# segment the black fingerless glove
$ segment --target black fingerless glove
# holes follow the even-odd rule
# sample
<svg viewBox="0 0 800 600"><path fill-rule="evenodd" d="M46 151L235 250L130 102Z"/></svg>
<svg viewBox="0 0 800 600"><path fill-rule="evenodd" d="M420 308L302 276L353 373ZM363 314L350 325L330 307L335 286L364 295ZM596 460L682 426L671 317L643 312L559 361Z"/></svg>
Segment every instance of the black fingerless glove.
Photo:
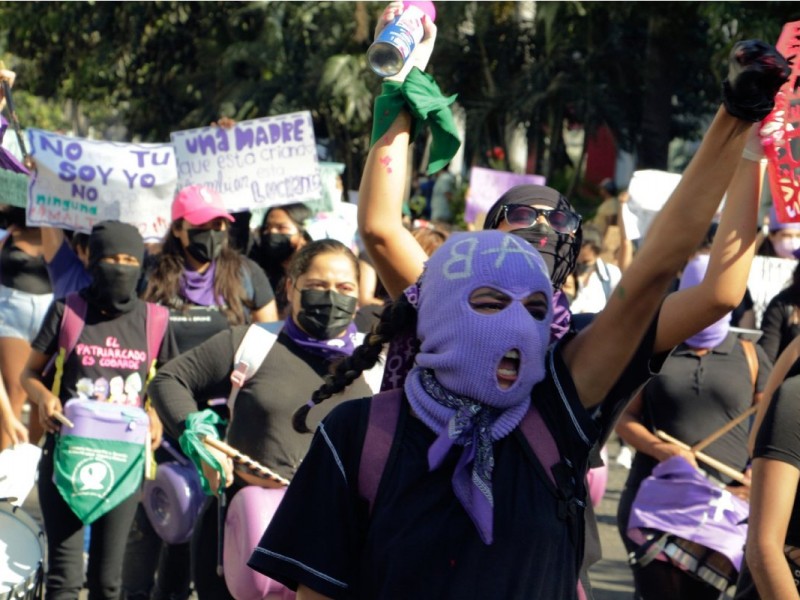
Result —
<svg viewBox="0 0 800 600"><path fill-rule="evenodd" d="M765 118L774 108L774 97L782 85L788 80L790 68L786 60L773 46L758 40L746 40L734 45L729 58L729 74L722 87L723 102L728 112L734 117L750 122L758 122Z"/></svg>

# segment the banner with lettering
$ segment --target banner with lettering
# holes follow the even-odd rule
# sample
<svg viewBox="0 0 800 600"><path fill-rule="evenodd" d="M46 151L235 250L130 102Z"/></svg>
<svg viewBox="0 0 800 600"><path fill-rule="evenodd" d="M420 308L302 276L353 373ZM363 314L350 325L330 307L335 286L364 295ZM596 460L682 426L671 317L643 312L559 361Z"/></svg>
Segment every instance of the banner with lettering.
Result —
<svg viewBox="0 0 800 600"><path fill-rule="evenodd" d="M222 197L228 210L234 212L320 198L322 187L311 113L305 111L239 122L233 128L209 127L173 132L171 138L175 148L179 187L195 184L200 184L216 190Z"/></svg>
<svg viewBox="0 0 800 600"><path fill-rule="evenodd" d="M469 223L475 223L479 216L486 214L491 207L499 198L503 194L514 186L526 184L545 185L545 179L542 175L526 174L521 174L478 167L473 167L470 174L469 189L466 199L465 221Z"/></svg>
<svg viewBox="0 0 800 600"><path fill-rule="evenodd" d="M162 238L170 222L170 209L176 186L176 173L173 147L168 144L135 144L98 141L66 136L37 129L28 129L31 152L37 165L28 190L27 224L34 226L51 226L89 233L94 224L103 220L119 220L136 226L148 242Z"/></svg>
<svg viewBox="0 0 800 600"><path fill-rule="evenodd" d="M776 96L774 109L763 122L761 132L763 145L768 167L768 179L779 222L800 222L800 159L795 148L800 141L800 54L800 21L794 21L784 25L776 47L791 65L791 75Z"/></svg>

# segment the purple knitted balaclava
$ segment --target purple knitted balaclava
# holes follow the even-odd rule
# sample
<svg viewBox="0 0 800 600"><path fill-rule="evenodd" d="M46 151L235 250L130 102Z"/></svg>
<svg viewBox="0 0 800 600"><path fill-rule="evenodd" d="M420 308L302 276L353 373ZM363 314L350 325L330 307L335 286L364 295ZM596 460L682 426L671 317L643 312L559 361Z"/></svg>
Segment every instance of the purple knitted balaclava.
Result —
<svg viewBox="0 0 800 600"><path fill-rule="evenodd" d="M477 527L485 543L492 542L493 500L491 489L492 442L505 437L519 424L530 406L532 387L545 377L545 356L549 342L549 331L553 313L551 283L545 263L535 249L519 237L496 230L454 235L431 256L420 281L416 301L418 313L417 335L421 344L415 365L406 380L404 390L416 414L438 437L429 450L429 466L436 469L454 444L464 447L453 477L454 491ZM490 314L482 314L473 309L469 301L471 294L481 287L493 288L513 299L507 307ZM506 389L501 388L498 378L499 364L515 349L519 355L516 380ZM544 293L547 301L547 313L540 321L533 317L523 304L524 300L536 292Z"/></svg>
<svg viewBox="0 0 800 600"><path fill-rule="evenodd" d="M716 347L726 338L730 328L731 313L727 313L721 319L684 341L689 347L709 349ZM708 268L709 254L699 254L692 258L687 264L683 271L678 290L681 290L699 285L702 281Z"/></svg>
<svg viewBox="0 0 800 600"><path fill-rule="evenodd" d="M530 245L513 235L496 231L456 234L428 260L420 285L417 332L421 347L416 359L416 366L433 370L438 381L451 392L497 408L513 406L529 396L532 385L544 378L544 358L548 343L552 308L551 304L552 288L544 261ZM515 300L509 307L495 314L478 314L469 304L470 293L481 287L490 287L500 290ZM509 389L501 390L496 378L497 367L504 354L515 348L520 352L519 378ZM548 315L544 320L536 321L520 302L535 292L545 292L548 302Z"/></svg>

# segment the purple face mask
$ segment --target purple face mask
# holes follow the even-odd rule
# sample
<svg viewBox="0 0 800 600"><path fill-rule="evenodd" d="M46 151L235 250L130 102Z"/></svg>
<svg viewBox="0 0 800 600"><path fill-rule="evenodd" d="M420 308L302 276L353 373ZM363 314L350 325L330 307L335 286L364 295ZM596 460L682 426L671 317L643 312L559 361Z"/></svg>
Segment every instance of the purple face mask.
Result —
<svg viewBox="0 0 800 600"><path fill-rule="evenodd" d="M684 341L687 345L694 348L714 348L722 342L729 333L731 313L727 313L724 317ZM708 267L709 255L705 254L700 254L691 259L686 266L680 281L679 290L696 286L702 282Z"/></svg>

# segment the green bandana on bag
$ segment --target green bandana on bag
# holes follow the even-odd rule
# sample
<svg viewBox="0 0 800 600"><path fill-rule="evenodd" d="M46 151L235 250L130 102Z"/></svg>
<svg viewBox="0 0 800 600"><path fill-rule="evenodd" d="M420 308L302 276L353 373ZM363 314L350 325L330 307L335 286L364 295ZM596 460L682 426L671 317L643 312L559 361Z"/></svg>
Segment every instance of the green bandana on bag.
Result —
<svg viewBox="0 0 800 600"><path fill-rule="evenodd" d="M54 459L54 482L62 497L77 517L85 524L90 524L136 493L142 483L149 443L149 419L145 411L139 408L89 400L71 400L65 405L64 414L73 423L74 427L64 425L56 440Z"/></svg>

